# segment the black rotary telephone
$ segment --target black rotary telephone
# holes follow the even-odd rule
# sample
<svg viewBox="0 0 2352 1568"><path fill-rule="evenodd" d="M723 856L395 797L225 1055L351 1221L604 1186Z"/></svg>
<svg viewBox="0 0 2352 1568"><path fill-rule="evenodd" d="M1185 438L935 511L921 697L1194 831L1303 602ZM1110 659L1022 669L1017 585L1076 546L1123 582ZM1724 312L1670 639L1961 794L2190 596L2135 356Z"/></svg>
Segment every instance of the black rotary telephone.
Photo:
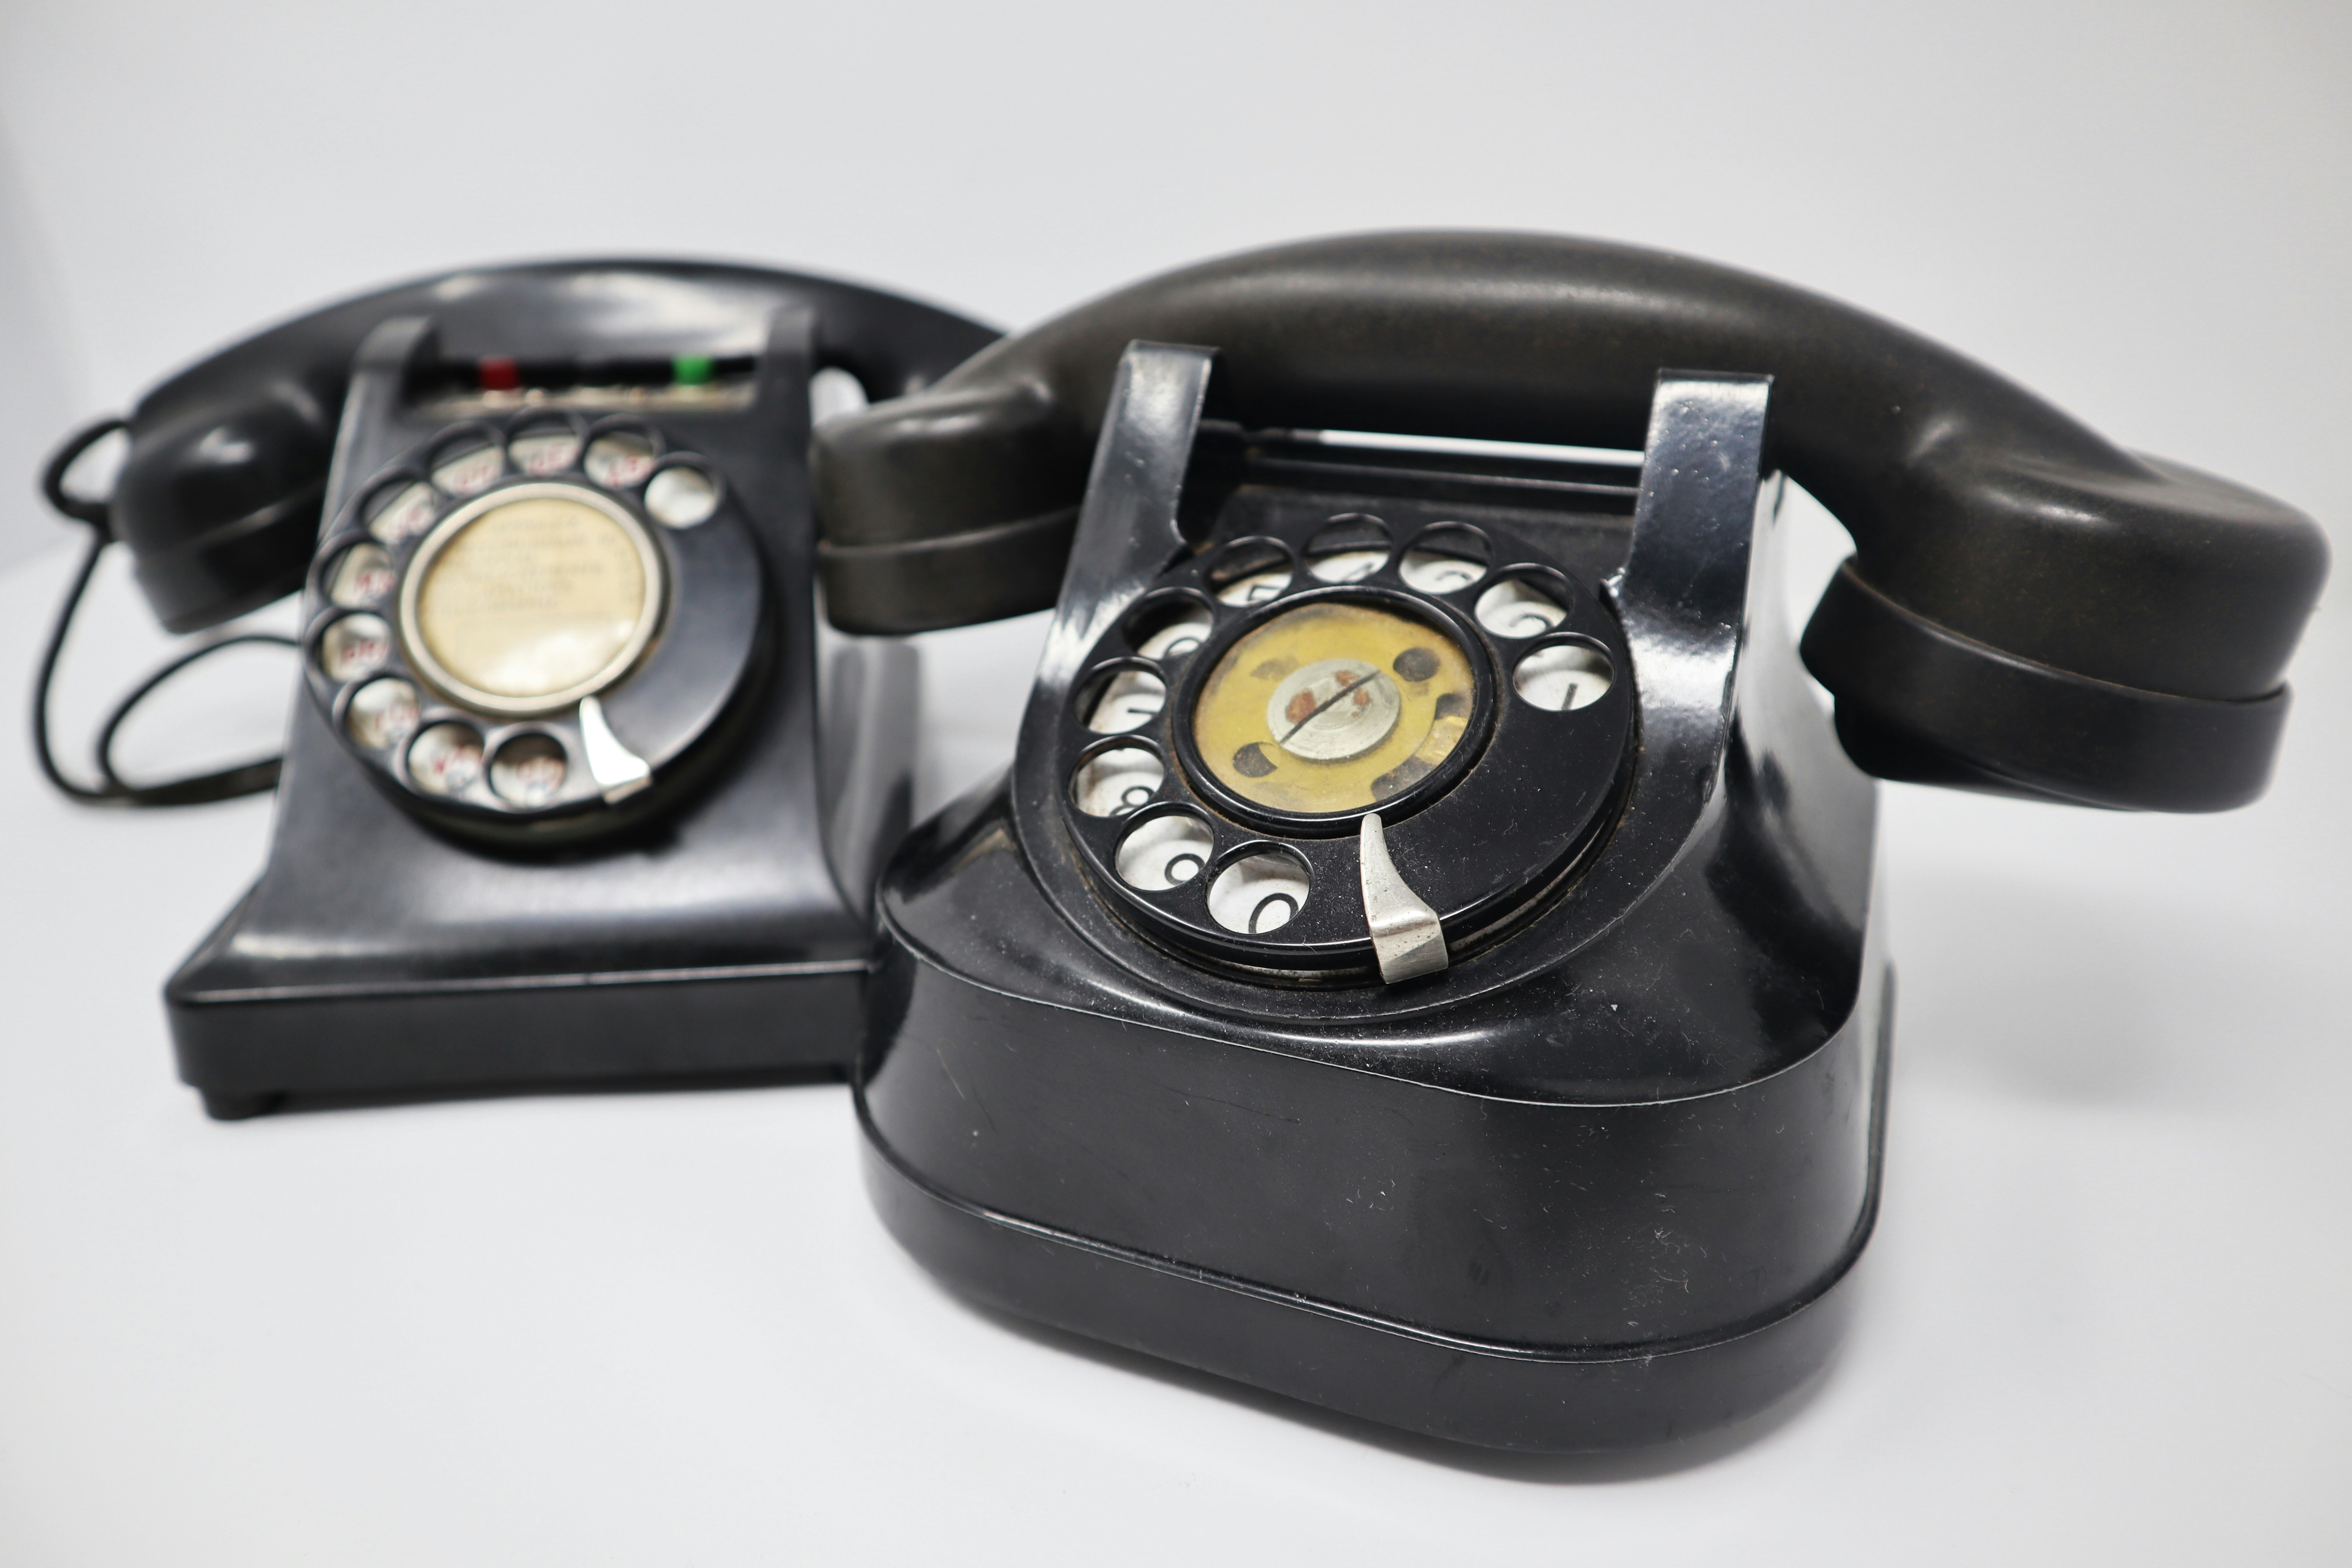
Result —
<svg viewBox="0 0 2352 1568"><path fill-rule="evenodd" d="M1757 1410L1818 1368L1837 1339L1877 1203L1892 996L1874 886L1875 773L2097 805L2194 811L2243 805L2264 787L2288 700L2280 678L2326 569L2323 536L2304 515L2220 479L2121 451L2016 386L1925 340L1815 296L1704 263L1567 238L1411 233L1318 241L1213 262L1139 284L988 349L929 389L820 429L814 457L830 613L861 631L910 631L1058 604L1009 776L918 827L886 872L857 1094L874 1198L898 1239L950 1284L1015 1312L1380 1421L1495 1447L1573 1450L1657 1440ZM1781 472L1828 504L1857 545L1796 646L1780 625L1773 578ZM1836 703L1834 730L1801 679L1799 651ZM1570 447L1640 447L1638 468Z"/></svg>
<svg viewBox="0 0 2352 1568"><path fill-rule="evenodd" d="M828 372L882 399L924 387L996 334L917 302L826 279L740 267L623 260L461 271L343 302L261 333L174 377L60 450L45 485L60 508L93 525L91 549L44 662L35 727L41 763L63 788L102 804L180 804L279 783L276 760L152 786L125 784L110 754L127 701L100 731L98 784L76 785L49 758L45 691L75 600L109 541L129 544L142 589L167 628L195 632L299 591L302 677L266 872L165 988L181 1070L217 1116L247 1115L289 1099L426 1094L534 1085L761 1075L839 1063L856 1035L872 875L908 816L915 700L913 653L899 643L845 643L831 659L821 695L805 460L813 378ZM78 499L65 480L81 449L120 426L130 447L107 502Z"/></svg>

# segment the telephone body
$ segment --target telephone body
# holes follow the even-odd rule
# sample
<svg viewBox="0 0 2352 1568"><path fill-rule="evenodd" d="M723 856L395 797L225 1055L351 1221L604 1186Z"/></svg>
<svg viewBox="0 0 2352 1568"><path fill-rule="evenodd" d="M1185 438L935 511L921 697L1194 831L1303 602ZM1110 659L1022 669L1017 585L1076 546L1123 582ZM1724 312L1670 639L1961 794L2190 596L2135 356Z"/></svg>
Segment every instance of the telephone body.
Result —
<svg viewBox="0 0 2352 1568"><path fill-rule="evenodd" d="M837 367L878 398L926 385L995 334L935 308L825 279L717 264L588 262L476 269L351 300L266 332L158 386L127 421L131 443L108 512L159 616L175 630L208 626L299 588L303 689L292 714L267 868L164 988L181 1071L216 1117L247 1115L291 1100L425 1096L546 1085L736 1079L839 1067L857 1032L872 876L908 814L917 668L904 643L834 638L821 683L805 458L813 374Z"/></svg>
<svg viewBox="0 0 2352 1568"><path fill-rule="evenodd" d="M1062 558L1058 603L1009 775L915 828L883 876L866 1046L853 1075L873 1200L898 1239L950 1285L1008 1310L1382 1423L1501 1448L1576 1451L1660 1441L1750 1414L1802 1384L1838 1343L1878 1204L1894 1000L1874 860L1876 772L2097 804L2211 810L2259 793L2286 698L2277 678L2326 566L2310 521L2249 490L2125 454L1948 351L1812 296L1702 263L1566 238L1440 234L1356 237L1242 256L1147 281L999 344L925 394L826 427L814 445L834 610L871 629L1030 607L1045 557ZM1781 470L1840 509L1859 546L1802 643L1839 709L1835 727L1805 683L1774 585ZM1493 441L1641 447L1633 469ZM1871 446L1908 416L1942 441ZM1339 443L1329 428L1421 438Z"/></svg>

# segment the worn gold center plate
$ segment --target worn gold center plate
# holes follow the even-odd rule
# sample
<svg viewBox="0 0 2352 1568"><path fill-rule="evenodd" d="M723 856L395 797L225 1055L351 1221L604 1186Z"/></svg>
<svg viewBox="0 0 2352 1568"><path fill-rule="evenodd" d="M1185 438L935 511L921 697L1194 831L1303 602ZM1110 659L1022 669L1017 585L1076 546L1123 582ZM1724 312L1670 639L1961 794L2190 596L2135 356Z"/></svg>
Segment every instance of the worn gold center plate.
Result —
<svg viewBox="0 0 2352 1568"><path fill-rule="evenodd" d="M1398 795L1435 769L1460 744L1475 706L1475 683L1469 658L1452 637L1421 621L1368 605L1331 602L1308 605L1277 616L1236 642L1209 674L1192 714L1194 743L1213 775L1238 796L1268 809L1307 816L1365 810Z"/></svg>
<svg viewBox="0 0 2352 1568"><path fill-rule="evenodd" d="M623 676L644 649L659 615L660 557L641 524L602 498L566 485L535 485L501 492L487 507L456 511L426 542L411 571L404 626L421 668L457 700L498 712L543 711L572 703Z"/></svg>

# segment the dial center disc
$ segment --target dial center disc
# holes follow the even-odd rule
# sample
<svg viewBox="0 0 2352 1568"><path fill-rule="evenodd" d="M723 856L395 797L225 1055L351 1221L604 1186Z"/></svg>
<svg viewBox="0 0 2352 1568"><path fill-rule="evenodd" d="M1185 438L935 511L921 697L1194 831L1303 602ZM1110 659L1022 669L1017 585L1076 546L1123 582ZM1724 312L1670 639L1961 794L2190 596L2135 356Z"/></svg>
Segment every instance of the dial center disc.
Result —
<svg viewBox="0 0 2352 1568"><path fill-rule="evenodd" d="M1287 813L1321 816L1367 809L1402 793L1436 769L1461 743L1475 705L1475 680L1469 657L1451 635L1422 621L1373 605L1321 600L1276 616L1235 642L1207 676L1190 716L1197 752L1219 783L1257 806Z"/></svg>
<svg viewBox="0 0 2352 1568"><path fill-rule="evenodd" d="M1386 739L1394 730L1402 706L1394 682L1373 666L1355 658L1329 658L1299 668L1283 679L1267 702L1266 721L1278 746L1294 756L1312 762L1339 762L1360 756Z"/></svg>
<svg viewBox="0 0 2352 1568"><path fill-rule="evenodd" d="M404 627L412 650L435 681L465 702L491 711L527 712L565 706L620 678L642 652L659 616L661 561L641 526L620 508L577 487L542 483L501 492L450 515L425 542L410 570Z"/></svg>

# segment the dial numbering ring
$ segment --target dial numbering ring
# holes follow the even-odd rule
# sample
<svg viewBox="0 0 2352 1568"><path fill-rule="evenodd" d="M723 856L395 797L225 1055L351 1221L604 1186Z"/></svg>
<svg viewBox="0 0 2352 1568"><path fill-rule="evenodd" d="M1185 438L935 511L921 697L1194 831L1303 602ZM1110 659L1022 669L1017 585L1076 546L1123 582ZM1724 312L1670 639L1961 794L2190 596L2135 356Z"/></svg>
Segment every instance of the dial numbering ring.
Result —
<svg viewBox="0 0 2352 1568"><path fill-rule="evenodd" d="M1381 519L1352 516L1266 526L1202 552L1151 579L1088 652L1058 724L1059 807L1094 889L1129 921L1197 960L1345 984L1374 970L1370 907L1359 900L1364 818L1380 815L1392 860L1452 941L1483 944L1557 885L1616 793L1631 731L1622 633L1604 604L1509 527L1433 521L1391 531Z"/></svg>
<svg viewBox="0 0 2352 1568"><path fill-rule="evenodd" d="M400 802L457 831L552 842L625 826L695 765L688 759L762 675L769 636L768 583L751 517L709 455L677 447L643 420L589 421L571 411L530 407L503 421L467 420L432 431L353 489L315 554L303 597L304 680L318 712L347 752ZM640 492L665 472L681 477L651 500Z"/></svg>

